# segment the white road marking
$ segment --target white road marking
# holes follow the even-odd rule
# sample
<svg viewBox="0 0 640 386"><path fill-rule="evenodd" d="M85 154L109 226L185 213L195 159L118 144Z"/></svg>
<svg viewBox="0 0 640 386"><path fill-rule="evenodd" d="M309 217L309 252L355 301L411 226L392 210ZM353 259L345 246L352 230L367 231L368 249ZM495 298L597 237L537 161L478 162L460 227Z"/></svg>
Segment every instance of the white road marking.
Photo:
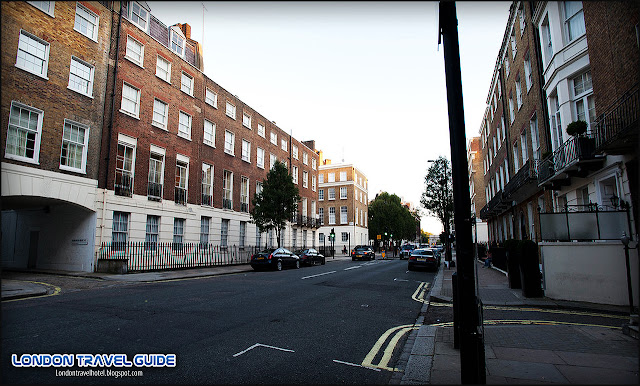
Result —
<svg viewBox="0 0 640 386"><path fill-rule="evenodd" d="M404 279L400 279L394 278L394 281L399 281L408 282L408 280Z"/></svg>
<svg viewBox="0 0 640 386"><path fill-rule="evenodd" d="M333 362L334 362L351 366L364 368L380 372L381 370L377 368L367 367L369 366L363 366L358 364L346 362L334 359Z"/></svg>
<svg viewBox="0 0 640 386"><path fill-rule="evenodd" d="M233 355L233 357L236 357L245 353L254 348L259 347L259 346L278 350L288 352L296 352L293 350L291 350L277 347L273 346L257 343L240 352Z"/></svg>
<svg viewBox="0 0 640 386"><path fill-rule="evenodd" d="M303 277L300 279L306 279L320 276L328 274L331 274L336 272L338 271L330 271L328 272L327 272L319 274Z"/></svg>
<svg viewBox="0 0 640 386"><path fill-rule="evenodd" d="M354 266L352 267L351 267L344 269L345 271L358 268L362 267L360 266Z"/></svg>

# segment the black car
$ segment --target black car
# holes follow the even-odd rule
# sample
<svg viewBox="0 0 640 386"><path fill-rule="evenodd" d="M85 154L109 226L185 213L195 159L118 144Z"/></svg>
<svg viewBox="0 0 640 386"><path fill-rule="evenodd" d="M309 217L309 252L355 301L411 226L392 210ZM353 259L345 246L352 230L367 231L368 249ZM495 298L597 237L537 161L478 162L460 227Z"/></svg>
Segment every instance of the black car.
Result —
<svg viewBox="0 0 640 386"><path fill-rule="evenodd" d="M309 266L318 264L323 265L325 264L325 259L324 255L320 254L316 249L312 248L308 248L299 250L295 253L300 259L300 264L303 265L309 265Z"/></svg>
<svg viewBox="0 0 640 386"><path fill-rule="evenodd" d="M413 270L416 268L426 268L435 271L439 268L440 264L440 256L438 252L430 248L426 248L422 249L414 249L411 253L408 259L408 270Z"/></svg>
<svg viewBox="0 0 640 386"><path fill-rule="evenodd" d="M400 259L408 258L411 253L415 248L416 250L416 246L412 244L406 244L402 246L399 254Z"/></svg>
<svg viewBox="0 0 640 386"><path fill-rule="evenodd" d="M359 260L374 260L375 258L375 253L372 248L372 247L365 245L359 245L355 247L354 248L351 253L352 261Z"/></svg>
<svg viewBox="0 0 640 386"><path fill-rule="evenodd" d="M300 268L300 259L297 255L285 248L279 248L275 249L271 248L272 249L266 249L256 254L252 255L250 262L251 267L255 270L274 269L279 271L286 267L291 267Z"/></svg>

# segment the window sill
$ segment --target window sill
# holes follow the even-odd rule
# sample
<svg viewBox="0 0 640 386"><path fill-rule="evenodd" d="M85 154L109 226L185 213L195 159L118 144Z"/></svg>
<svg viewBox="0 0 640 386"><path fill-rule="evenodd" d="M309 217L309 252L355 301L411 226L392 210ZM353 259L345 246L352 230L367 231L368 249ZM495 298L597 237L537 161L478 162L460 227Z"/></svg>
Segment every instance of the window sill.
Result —
<svg viewBox="0 0 640 386"><path fill-rule="evenodd" d="M205 104L213 108L217 109L217 105L214 105L207 102L205 102Z"/></svg>
<svg viewBox="0 0 640 386"><path fill-rule="evenodd" d="M165 124L164 128L162 125L155 122L151 122L153 123L151 125L164 131L168 131L168 129L167 129Z"/></svg>
<svg viewBox="0 0 640 386"><path fill-rule="evenodd" d="M141 68L144 69L143 65L136 61L132 58L128 56L125 55L124 59L127 59L128 61Z"/></svg>
<svg viewBox="0 0 640 386"><path fill-rule="evenodd" d="M250 130L252 130L251 127L244 124L243 123L243 127L245 127Z"/></svg>
<svg viewBox="0 0 640 386"><path fill-rule="evenodd" d="M26 68L20 66L16 64L15 67L16 67L31 74L35 75L43 79L48 80L50 79L45 75L39 74L32 71ZM48 60L47 62L47 67L48 65Z"/></svg>
<svg viewBox="0 0 640 386"><path fill-rule="evenodd" d="M10 154L6 154L6 152L4 158L14 160L32 164L39 165L39 161L31 158L22 157L17 155Z"/></svg>
<svg viewBox="0 0 640 386"><path fill-rule="evenodd" d="M203 142L203 144L207 146L215 149L216 147L215 148L214 144Z"/></svg>
<svg viewBox="0 0 640 386"><path fill-rule="evenodd" d="M59 165L59 169L65 171L67 171L80 174L86 174L86 166L82 169L78 169L70 167L63 165Z"/></svg>
<svg viewBox="0 0 640 386"><path fill-rule="evenodd" d="M92 95L83 93L70 87L71 86L67 86L67 90L68 89L83 96L85 96L91 99L95 99L94 98Z"/></svg>
<svg viewBox="0 0 640 386"><path fill-rule="evenodd" d="M135 119L140 120L139 116L137 116L125 110L121 109L118 111L126 115Z"/></svg>
<svg viewBox="0 0 640 386"><path fill-rule="evenodd" d="M74 31L78 32L80 35L84 36L92 41L96 43L98 43L98 42L95 38L88 36L74 28ZM98 29L98 27L96 24L96 29Z"/></svg>
<svg viewBox="0 0 640 386"><path fill-rule="evenodd" d="M182 134L178 133L177 136L186 140L191 141L192 141L190 136L188 137Z"/></svg>
<svg viewBox="0 0 640 386"><path fill-rule="evenodd" d="M156 73L156 77L161 80L171 85L170 79L168 80L164 79L161 77Z"/></svg>
<svg viewBox="0 0 640 386"><path fill-rule="evenodd" d="M231 153L225 150L224 153L231 156L235 157L235 154L233 153Z"/></svg>
<svg viewBox="0 0 640 386"><path fill-rule="evenodd" d="M191 97L192 98L196 98L192 95L194 94L191 94L181 89L181 92Z"/></svg>
<svg viewBox="0 0 640 386"><path fill-rule="evenodd" d="M251 161L247 159L242 158L242 161L247 163L251 164Z"/></svg>
<svg viewBox="0 0 640 386"><path fill-rule="evenodd" d="M225 114L226 116L234 120L236 120L236 118L235 117L228 114Z"/></svg>

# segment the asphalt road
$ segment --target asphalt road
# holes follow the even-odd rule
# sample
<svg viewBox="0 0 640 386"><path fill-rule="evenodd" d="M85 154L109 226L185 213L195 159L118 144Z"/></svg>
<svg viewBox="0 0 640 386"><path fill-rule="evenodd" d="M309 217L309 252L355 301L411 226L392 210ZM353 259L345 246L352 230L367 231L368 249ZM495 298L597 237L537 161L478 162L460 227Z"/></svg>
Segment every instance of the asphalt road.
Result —
<svg viewBox="0 0 640 386"><path fill-rule="evenodd" d="M295 384L387 384L393 374L392 370L408 334L400 334L415 322L422 305L421 301L436 273L406 271L406 260L376 260L369 262L334 262L325 265L273 272L253 272L224 276L122 285L94 286L89 285L51 297L2 304L2 383L192 383L263 384L278 383ZM16 368L11 365L11 353L126 354L129 359L140 353L176 354L176 368L142 368L143 375L136 377L59 377L55 368Z"/></svg>

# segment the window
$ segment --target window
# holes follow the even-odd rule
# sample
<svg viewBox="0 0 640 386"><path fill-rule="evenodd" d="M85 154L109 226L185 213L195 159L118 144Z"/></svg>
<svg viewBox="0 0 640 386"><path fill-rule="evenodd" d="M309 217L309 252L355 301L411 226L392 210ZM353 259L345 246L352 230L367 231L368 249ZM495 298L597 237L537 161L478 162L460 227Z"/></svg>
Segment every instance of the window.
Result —
<svg viewBox="0 0 640 386"><path fill-rule="evenodd" d="M324 175L323 173L319 173L318 176L319 183L324 183Z"/></svg>
<svg viewBox="0 0 640 386"><path fill-rule="evenodd" d="M317 162L315 158L313 158L312 161L312 169L315 170L317 169Z"/></svg>
<svg viewBox="0 0 640 386"><path fill-rule="evenodd" d="M348 222L347 215L347 206L341 206L340 213L340 220L341 224L345 224Z"/></svg>
<svg viewBox="0 0 640 386"><path fill-rule="evenodd" d="M171 63L167 60L164 58L158 55L157 57L156 70L156 76L165 81L170 83L171 73Z"/></svg>
<svg viewBox="0 0 640 386"><path fill-rule="evenodd" d="M272 144L277 145L277 134L273 132L271 132L270 135L270 140Z"/></svg>
<svg viewBox="0 0 640 386"><path fill-rule="evenodd" d="M504 119L504 116L502 116L501 119L501 123L502 139L504 140L506 137L506 127Z"/></svg>
<svg viewBox="0 0 640 386"><path fill-rule="evenodd" d="M164 165L164 149L154 150L153 146L150 153L149 163L148 186L148 198L151 200L161 200L162 196Z"/></svg>
<svg viewBox="0 0 640 386"><path fill-rule="evenodd" d="M158 241L159 227L159 223L160 217L153 215L147 215L146 222L146 228L144 249L149 250L156 249Z"/></svg>
<svg viewBox="0 0 640 386"><path fill-rule="evenodd" d="M123 212L114 211L113 214L112 237L112 249L115 250L120 250L120 251L125 249L128 238L129 213Z"/></svg>
<svg viewBox="0 0 640 386"><path fill-rule="evenodd" d="M283 139L281 139L281 149L285 151L287 151L287 141Z"/></svg>
<svg viewBox="0 0 640 386"><path fill-rule="evenodd" d="M243 247L245 245L246 231L246 223L245 221L241 221L240 223L239 242L239 246Z"/></svg>
<svg viewBox="0 0 640 386"><path fill-rule="evenodd" d="M89 137L89 127L85 125L65 119L64 122L61 154L60 165L60 169L73 171L83 173L87 172L86 171L87 150Z"/></svg>
<svg viewBox="0 0 640 386"><path fill-rule="evenodd" d="M10 110L6 142L5 157L8 158L31 163L38 163L39 159L39 152L41 137L44 111L12 101Z"/></svg>
<svg viewBox="0 0 640 386"><path fill-rule="evenodd" d="M251 129L251 116L246 113L243 112L243 126L247 127L247 128Z"/></svg>
<svg viewBox="0 0 640 386"><path fill-rule="evenodd" d="M549 63L553 55L553 49L551 35L549 20L547 15L544 20L541 26L542 41L543 49L545 56L545 61L548 66Z"/></svg>
<svg viewBox="0 0 640 386"><path fill-rule="evenodd" d="M249 180L248 178L243 176L241 179L241 192L240 190L241 197L240 195L241 201L241 212L249 213Z"/></svg>
<svg viewBox="0 0 640 386"><path fill-rule="evenodd" d="M270 153L270 169L272 169L273 168L275 163L277 159L277 158L274 154Z"/></svg>
<svg viewBox="0 0 640 386"><path fill-rule="evenodd" d="M292 176L293 182L294 184L298 184L298 167L296 166L292 166Z"/></svg>
<svg viewBox="0 0 640 386"><path fill-rule="evenodd" d="M319 209L318 207L318 213L319 217L320 225L324 225L324 208L320 207Z"/></svg>
<svg viewBox="0 0 640 386"><path fill-rule="evenodd" d="M250 162L250 158L251 146L250 142L247 141L243 139L242 142L242 151L241 158L243 161Z"/></svg>
<svg viewBox="0 0 640 386"><path fill-rule="evenodd" d="M307 171L303 171L303 188L308 188L308 173Z"/></svg>
<svg viewBox="0 0 640 386"><path fill-rule="evenodd" d="M331 200L335 200L335 188L329 188L328 191L328 199Z"/></svg>
<svg viewBox="0 0 640 386"><path fill-rule="evenodd" d="M258 124L258 135L259 135L264 138L265 138L265 126L263 124L259 123Z"/></svg>
<svg viewBox="0 0 640 386"><path fill-rule="evenodd" d="M527 142L526 131L521 132L521 144L522 160L523 166L528 160L528 147Z"/></svg>
<svg viewBox="0 0 640 386"><path fill-rule="evenodd" d="M173 245L174 243L173 248L181 248L184 241L184 227L185 219L179 218L174 218Z"/></svg>
<svg viewBox="0 0 640 386"><path fill-rule="evenodd" d="M134 63L142 67L143 66L144 52L144 45L135 39L130 36L127 36L126 50L125 57L130 60Z"/></svg>
<svg viewBox="0 0 640 386"><path fill-rule="evenodd" d="M44 78L47 79L47 74L50 44L46 42L22 30L21 29L19 40L17 53L16 66L24 70Z"/></svg>
<svg viewBox="0 0 640 386"><path fill-rule="evenodd" d="M222 219L221 226L221 246L225 248L228 244L228 238L229 220L227 219Z"/></svg>
<svg viewBox="0 0 640 386"><path fill-rule="evenodd" d="M347 188L345 187L340 187L340 199L346 199L347 197Z"/></svg>
<svg viewBox="0 0 640 386"><path fill-rule="evenodd" d="M70 72L68 88L88 96L92 97L94 73L94 66L91 65L73 56L71 58Z"/></svg>
<svg viewBox="0 0 640 386"><path fill-rule="evenodd" d="M532 79L531 64L529 54L527 51L524 62L524 69L525 81L527 89L527 93L529 91L532 85Z"/></svg>
<svg viewBox="0 0 640 386"><path fill-rule="evenodd" d="M497 84L498 100L502 99L501 98L501 84L499 76L497 80Z"/></svg>
<svg viewBox="0 0 640 386"><path fill-rule="evenodd" d="M256 195L262 192L263 190L263 183L259 181L257 181L256 184L256 191L255 193Z"/></svg>
<svg viewBox="0 0 640 386"><path fill-rule="evenodd" d="M511 39L512 57L514 59L514 63L515 63L515 59L517 52L517 44L515 35L515 31L516 30L512 29L511 34L510 41Z"/></svg>
<svg viewBox="0 0 640 386"><path fill-rule="evenodd" d="M232 209L233 205L232 204L232 197L233 173L224 169L223 176L223 209Z"/></svg>
<svg viewBox="0 0 640 386"><path fill-rule="evenodd" d="M203 143L212 147L215 147L215 135L216 125L208 120L204 119L204 130Z"/></svg>
<svg viewBox="0 0 640 386"><path fill-rule="evenodd" d="M122 94L121 107L120 111L139 119L139 112L140 90L126 83L123 83Z"/></svg>
<svg viewBox="0 0 640 386"><path fill-rule="evenodd" d="M347 181L347 172L340 172L340 181Z"/></svg>
<svg viewBox="0 0 640 386"><path fill-rule="evenodd" d="M145 32L147 31L149 16L148 12L141 5L136 2L130 2L131 15L130 20Z"/></svg>
<svg viewBox="0 0 640 386"><path fill-rule="evenodd" d="M225 131L225 145L224 149L225 153L226 153L233 156L234 155L235 137L234 133L233 133L229 131Z"/></svg>
<svg viewBox="0 0 640 386"><path fill-rule="evenodd" d="M540 160L541 156L541 152L539 138L537 119L537 116L534 114L530 121L531 138L532 148L533 159L536 161Z"/></svg>
<svg viewBox="0 0 640 386"><path fill-rule="evenodd" d="M296 145L292 144L292 157L297 160L299 159L298 156L298 147Z"/></svg>
<svg viewBox="0 0 640 386"><path fill-rule="evenodd" d="M347 232L341 232L341 238L342 242L347 242L349 239L349 233Z"/></svg>
<svg viewBox="0 0 640 386"><path fill-rule="evenodd" d="M209 235L210 229L211 217L202 216L201 219L200 240L200 246L206 246L209 242Z"/></svg>
<svg viewBox="0 0 640 386"><path fill-rule="evenodd" d="M335 216L336 215L335 211L335 207L330 207L329 210L329 223L330 225L334 225L336 223Z"/></svg>
<svg viewBox="0 0 640 386"><path fill-rule="evenodd" d="M509 97L509 104L510 120L511 124L513 124L515 117L513 99L511 95Z"/></svg>
<svg viewBox="0 0 640 386"><path fill-rule="evenodd" d="M28 3L32 5L46 13L52 17L54 17L54 15L55 1L28 1Z"/></svg>
<svg viewBox="0 0 640 386"><path fill-rule="evenodd" d="M523 5L521 4L518 10L518 14L520 26L520 33L522 37L522 35L526 27L526 25L525 14Z"/></svg>
<svg viewBox="0 0 640 386"><path fill-rule="evenodd" d="M318 192L318 197L319 201L323 201L324 199L324 189L319 189Z"/></svg>
<svg viewBox="0 0 640 386"><path fill-rule="evenodd" d="M131 197L132 195L135 159L136 140L132 138L121 135L119 136L116 159L116 166L114 188L114 193L117 195Z"/></svg>
<svg viewBox="0 0 640 386"><path fill-rule="evenodd" d="M193 82L193 77L188 74L184 72L182 72L181 79L181 90L191 96L193 96L193 92L194 86Z"/></svg>
<svg viewBox="0 0 640 386"><path fill-rule="evenodd" d="M330 183L335 182L335 173L328 173L328 182Z"/></svg>
<svg viewBox="0 0 640 386"><path fill-rule="evenodd" d="M572 41L585 33L585 27L584 16L582 6L582 1L564 1L564 7L565 25L568 41Z"/></svg>
<svg viewBox="0 0 640 386"><path fill-rule="evenodd" d="M170 46L171 50L181 57L183 57L184 52L185 40L181 32L180 32L174 28L171 29L171 33Z"/></svg>
<svg viewBox="0 0 640 386"><path fill-rule="evenodd" d="M187 201L188 175L188 158L178 155L176 163L175 182L175 192L174 203L182 205L186 205Z"/></svg>
<svg viewBox="0 0 640 386"><path fill-rule="evenodd" d="M316 191L317 184L316 181L316 176L314 175L312 175L312 191Z"/></svg>
<svg viewBox="0 0 640 386"><path fill-rule="evenodd" d="M264 169L265 153L264 149L257 147L257 154L256 163L258 167Z"/></svg>
<svg viewBox="0 0 640 386"><path fill-rule="evenodd" d="M589 129L595 121L596 117L593 93L592 80L590 70L589 70L572 79L573 87L573 95L574 99L573 101L576 120L581 120L587 122Z"/></svg>
<svg viewBox="0 0 640 386"><path fill-rule="evenodd" d="M226 115L234 119L236 118L236 108L234 105L227 101L226 104Z"/></svg>
<svg viewBox="0 0 640 386"><path fill-rule="evenodd" d="M308 165L308 153L304 152L303 153L303 163L304 165Z"/></svg>
<svg viewBox="0 0 640 386"><path fill-rule="evenodd" d="M521 83L519 75L518 76L515 83L516 91L516 97L518 111L522 106L522 98L521 87Z"/></svg>
<svg viewBox="0 0 640 386"><path fill-rule="evenodd" d="M208 206L213 206L213 184L214 170L214 166L203 162L202 167L202 175L201 204Z"/></svg>
<svg viewBox="0 0 640 386"><path fill-rule="evenodd" d="M505 67L506 77L507 79L510 73L510 65L508 57L505 57Z"/></svg>
<svg viewBox="0 0 640 386"><path fill-rule="evenodd" d="M519 166L520 162L519 161L520 153L519 155L517 144L517 140L515 141L513 145L513 153L514 167L514 171L518 171L520 167Z"/></svg>
<svg viewBox="0 0 640 386"><path fill-rule="evenodd" d="M554 150L556 150L561 146L563 142L563 138L561 118L559 103L559 99L557 95L551 97L551 101L550 105L553 106L551 111L553 112L552 114L551 123L552 135L554 142Z"/></svg>
<svg viewBox="0 0 640 386"><path fill-rule="evenodd" d="M98 28L99 22L99 17L94 13L83 6L77 2L76 8L75 21L74 26L74 30L75 30L95 41L96 41L97 37Z"/></svg>
<svg viewBox="0 0 640 386"><path fill-rule="evenodd" d="M178 136L191 140L191 126L192 118L190 115L180 111L179 115L179 119Z"/></svg>
<svg viewBox="0 0 640 386"><path fill-rule="evenodd" d="M164 130L167 130L168 105L160 100L158 99L154 99L153 116L152 121L152 125L160 128Z"/></svg>
<svg viewBox="0 0 640 386"><path fill-rule="evenodd" d="M205 95L205 102L210 105L216 108L217 108L217 94L208 88L206 88Z"/></svg>

